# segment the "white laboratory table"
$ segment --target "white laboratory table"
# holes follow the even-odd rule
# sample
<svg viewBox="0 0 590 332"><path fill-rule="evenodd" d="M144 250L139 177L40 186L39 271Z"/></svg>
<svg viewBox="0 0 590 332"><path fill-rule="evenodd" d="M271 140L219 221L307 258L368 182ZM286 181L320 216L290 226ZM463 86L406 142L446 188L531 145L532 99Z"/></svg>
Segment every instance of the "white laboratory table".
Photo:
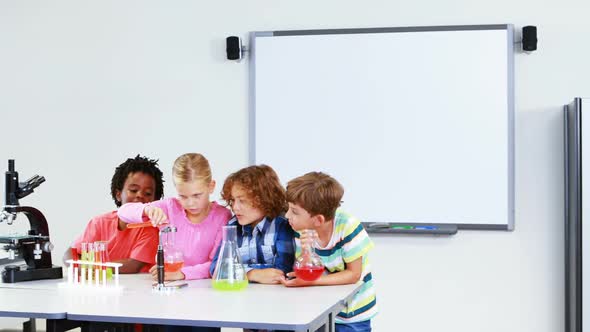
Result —
<svg viewBox="0 0 590 332"><path fill-rule="evenodd" d="M66 307L66 303L60 299L55 290L41 289L22 289L0 288L0 317L7 317L39 318L48 319L65 319L67 316Z"/></svg>
<svg viewBox="0 0 590 332"><path fill-rule="evenodd" d="M63 280L45 280L7 284L0 284L0 315L12 317L27 317L57 319L64 318L69 321L128 323L222 327L232 327L258 329L273 329L303 331L314 331L325 324L327 332L334 330L334 317L354 295L360 287L361 283L350 285L290 288L279 285L271 285L249 284L245 290L236 292L220 292L212 288L210 279L188 281L188 286L169 293L152 292L150 278L148 274L121 275L122 290L84 289L60 289L57 284ZM14 301L3 301L6 297ZM40 298L51 299L46 302Z"/></svg>

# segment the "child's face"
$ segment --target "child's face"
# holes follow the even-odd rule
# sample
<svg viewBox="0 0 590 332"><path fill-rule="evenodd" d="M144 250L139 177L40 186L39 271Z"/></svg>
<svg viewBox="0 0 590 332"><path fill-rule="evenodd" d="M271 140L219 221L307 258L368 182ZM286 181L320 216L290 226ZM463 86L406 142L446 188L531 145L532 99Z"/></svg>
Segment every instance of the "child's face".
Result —
<svg viewBox="0 0 590 332"><path fill-rule="evenodd" d="M207 212L210 201L209 200L209 195L213 192L215 185L215 180L208 183L198 180L194 181L188 182L179 182L175 183L176 188L178 195L178 199L182 207L186 210L188 214L195 215L199 215Z"/></svg>
<svg viewBox="0 0 590 332"><path fill-rule="evenodd" d="M315 229L318 225L317 223L318 221L316 217L310 215L305 209L298 205L294 203L288 202L289 208L286 214L286 218L287 218L293 230L298 231L306 229Z"/></svg>
<svg viewBox="0 0 590 332"><path fill-rule="evenodd" d="M152 202L155 198L155 181L152 176L142 172L129 173L121 191L116 191L116 196L117 200L124 204L132 202L138 202L145 203Z"/></svg>
<svg viewBox="0 0 590 332"><path fill-rule="evenodd" d="M231 207L240 225L256 224L264 218L264 214L262 210L254 206L252 200L248 197L247 193L242 186L238 185L233 185L231 192L231 198L232 202Z"/></svg>

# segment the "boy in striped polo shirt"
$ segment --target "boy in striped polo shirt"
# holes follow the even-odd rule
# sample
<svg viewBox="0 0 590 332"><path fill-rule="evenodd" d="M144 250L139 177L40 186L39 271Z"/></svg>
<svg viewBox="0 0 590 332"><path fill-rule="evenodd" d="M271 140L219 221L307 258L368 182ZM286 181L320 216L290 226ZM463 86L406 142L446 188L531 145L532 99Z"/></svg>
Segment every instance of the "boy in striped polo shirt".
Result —
<svg viewBox="0 0 590 332"><path fill-rule="evenodd" d="M281 280L284 285L290 287L296 287L314 285L327 285L352 284L362 280L363 285L344 310L338 314L335 320L337 332L360 331L371 331L370 320L377 312L375 291L367 255L374 245L358 219L349 214L337 209L340 205L344 190L338 181L326 174L319 172L311 172L289 181L287 185L286 195L289 208L286 215L292 228L296 231L296 257L301 253L301 243L316 241L315 251L321 258L326 270L320 278L314 281L305 281L298 278ZM299 237L300 231L306 229L313 229L318 234L314 237L304 236ZM286 275L294 278L294 271Z"/></svg>

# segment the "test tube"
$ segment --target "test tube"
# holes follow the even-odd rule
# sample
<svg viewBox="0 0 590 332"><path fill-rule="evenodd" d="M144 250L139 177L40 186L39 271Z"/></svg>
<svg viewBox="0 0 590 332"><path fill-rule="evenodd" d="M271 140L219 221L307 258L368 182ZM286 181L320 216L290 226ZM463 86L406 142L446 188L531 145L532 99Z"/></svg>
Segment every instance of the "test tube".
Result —
<svg viewBox="0 0 590 332"><path fill-rule="evenodd" d="M103 265L101 266L102 274L102 282L103 286L106 286L107 274L107 268L104 264L108 263L106 261L106 243L101 241L100 246L100 261Z"/></svg>
<svg viewBox="0 0 590 332"><path fill-rule="evenodd" d="M100 242L95 242L94 245L94 262L99 264L100 265L95 265L95 284L98 286L100 282L100 275L101 271L100 267L101 261L100 246Z"/></svg>
<svg viewBox="0 0 590 332"><path fill-rule="evenodd" d="M74 263L72 264L73 268L73 282L77 284L79 282L78 277L79 265L78 263ZM71 247L71 252L72 258L74 261L78 261L79 260L78 251L76 247L74 246Z"/></svg>
<svg viewBox="0 0 590 332"><path fill-rule="evenodd" d="M87 257L87 252L88 248L87 247L87 243L83 242L82 244L81 242L81 262L86 261ZM81 264L81 268L80 279L81 284L85 284L86 278L86 264Z"/></svg>
<svg viewBox="0 0 590 332"><path fill-rule="evenodd" d="M91 263L94 262L94 244L92 243L88 243L87 261ZM88 280L87 280L89 285L92 285L93 275L93 266L92 264L88 264Z"/></svg>

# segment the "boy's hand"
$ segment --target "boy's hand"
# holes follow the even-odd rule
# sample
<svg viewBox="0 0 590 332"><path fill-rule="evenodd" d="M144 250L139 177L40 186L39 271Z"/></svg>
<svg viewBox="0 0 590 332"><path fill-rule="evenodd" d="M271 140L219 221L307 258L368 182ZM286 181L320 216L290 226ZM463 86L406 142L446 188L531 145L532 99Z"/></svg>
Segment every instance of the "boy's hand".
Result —
<svg viewBox="0 0 590 332"><path fill-rule="evenodd" d="M314 281L306 281L302 279L296 277L294 272L291 272L287 274L287 278L283 278L280 280L282 284L286 286L287 287L301 287L314 285Z"/></svg>
<svg viewBox="0 0 590 332"><path fill-rule="evenodd" d="M174 272L167 272L165 271L164 277L164 281L184 280L185 279L185 275L180 271ZM158 280L157 266L155 265L150 268L149 273L151 273L153 280L156 281Z"/></svg>
<svg viewBox="0 0 590 332"><path fill-rule="evenodd" d="M144 207L144 214L149 218L152 223L153 226L156 227L167 222L167 216L161 208L148 205Z"/></svg>
<svg viewBox="0 0 590 332"><path fill-rule="evenodd" d="M306 245L311 244L314 249L318 240L318 235L316 231L311 229L307 229L300 232L300 236L299 239L302 246Z"/></svg>
<svg viewBox="0 0 590 332"><path fill-rule="evenodd" d="M284 272L281 270L273 268L267 268L263 269L254 269L250 270L247 274L248 279L251 281L263 284L277 284L281 283L281 279L284 279Z"/></svg>

